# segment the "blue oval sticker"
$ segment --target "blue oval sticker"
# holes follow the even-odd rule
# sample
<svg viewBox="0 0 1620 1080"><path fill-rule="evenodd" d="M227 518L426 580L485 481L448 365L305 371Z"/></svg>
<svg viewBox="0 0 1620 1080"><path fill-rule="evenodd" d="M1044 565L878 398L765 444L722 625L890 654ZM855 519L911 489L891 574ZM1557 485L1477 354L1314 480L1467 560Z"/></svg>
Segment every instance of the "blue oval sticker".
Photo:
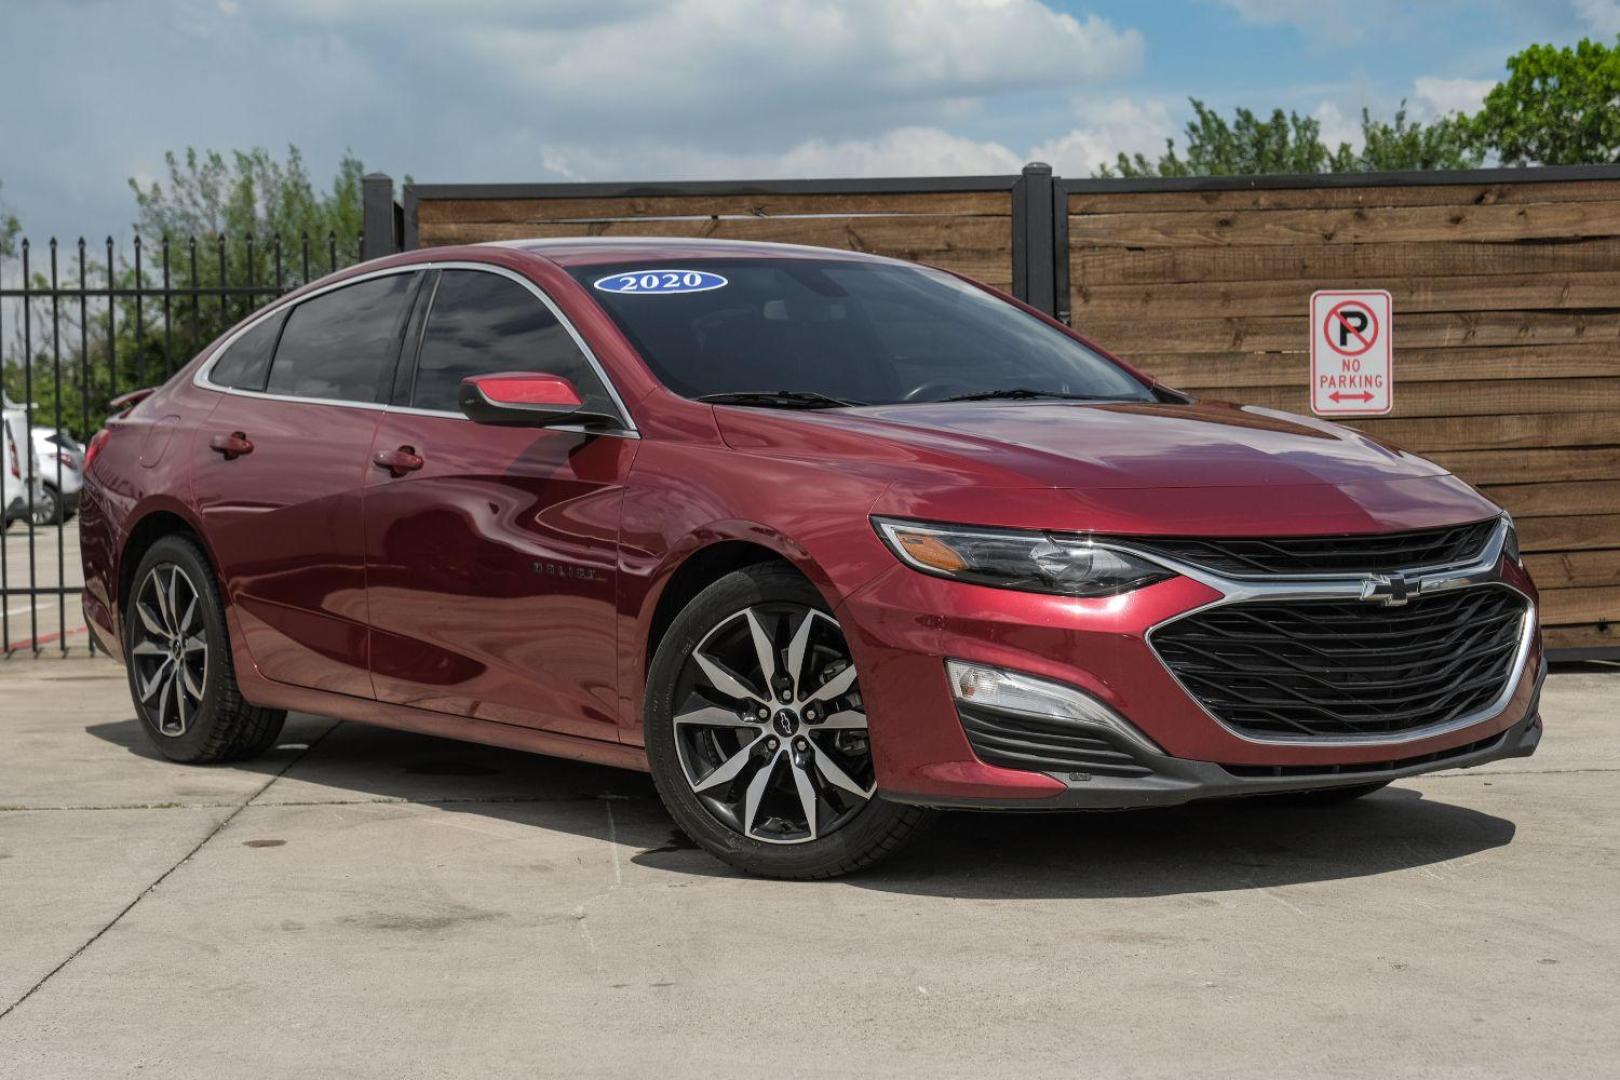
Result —
<svg viewBox="0 0 1620 1080"><path fill-rule="evenodd" d="M596 280L593 284L595 289L616 294L679 294L701 292L722 288L729 283L727 278L710 272L684 269L648 269L618 273Z"/></svg>

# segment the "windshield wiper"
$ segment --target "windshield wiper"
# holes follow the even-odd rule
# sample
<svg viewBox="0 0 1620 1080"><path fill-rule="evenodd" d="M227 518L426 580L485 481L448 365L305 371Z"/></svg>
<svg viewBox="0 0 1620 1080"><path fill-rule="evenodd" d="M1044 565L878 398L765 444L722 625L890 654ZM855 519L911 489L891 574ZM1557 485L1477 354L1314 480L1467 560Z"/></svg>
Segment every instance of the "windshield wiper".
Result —
<svg viewBox="0 0 1620 1080"><path fill-rule="evenodd" d="M1125 401L1133 399L1110 396L1079 394L1055 391L1044 391L1031 388L1010 388L994 390L983 391L937 399L942 402L958 402L1000 400L1024 400L1047 399L1089 401Z"/></svg>
<svg viewBox="0 0 1620 1080"><path fill-rule="evenodd" d="M837 398L811 391L772 390L713 393L699 396L695 400L706 403L761 407L801 409L814 409L856 407L867 403Z"/></svg>

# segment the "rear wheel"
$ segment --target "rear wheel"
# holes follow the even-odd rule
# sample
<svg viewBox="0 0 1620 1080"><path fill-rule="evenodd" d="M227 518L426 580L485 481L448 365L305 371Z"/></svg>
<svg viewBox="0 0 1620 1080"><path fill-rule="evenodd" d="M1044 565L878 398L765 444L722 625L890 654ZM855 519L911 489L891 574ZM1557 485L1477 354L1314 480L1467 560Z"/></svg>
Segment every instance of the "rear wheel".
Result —
<svg viewBox="0 0 1620 1080"><path fill-rule="evenodd" d="M197 544L184 536L167 536L155 543L138 565L124 620L129 681L137 716L156 749L169 759L190 763L209 763L246 758L267 749L280 733L286 712L258 707L243 701L236 683L222 599L207 561Z"/></svg>
<svg viewBox="0 0 1620 1080"><path fill-rule="evenodd" d="M61 500L55 487L46 482L41 487L32 504L32 522L36 527L60 524L64 519Z"/></svg>
<svg viewBox="0 0 1620 1080"><path fill-rule="evenodd" d="M704 590L678 616L663 639L650 670L645 713L647 749L660 795L679 825L695 841L721 859L748 872L779 878L825 878L870 866L898 850L928 820L929 811L885 802L877 797L868 726L856 670L844 633L813 587L792 568L768 564L739 570Z"/></svg>

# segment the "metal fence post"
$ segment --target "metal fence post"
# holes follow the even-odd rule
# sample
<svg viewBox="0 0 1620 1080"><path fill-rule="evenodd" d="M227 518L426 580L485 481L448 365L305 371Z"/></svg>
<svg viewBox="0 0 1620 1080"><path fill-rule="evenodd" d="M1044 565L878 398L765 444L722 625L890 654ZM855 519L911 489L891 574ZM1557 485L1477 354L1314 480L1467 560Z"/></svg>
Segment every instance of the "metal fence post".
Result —
<svg viewBox="0 0 1620 1080"><path fill-rule="evenodd" d="M1055 228L1054 180L1051 165L1036 162L1025 165L1013 191L1013 273L1014 295L1044 312L1055 315L1059 308L1054 256L1056 244Z"/></svg>
<svg viewBox="0 0 1620 1080"><path fill-rule="evenodd" d="M362 257L368 260L401 251L398 211L393 195L393 180L385 174L374 173L362 176Z"/></svg>

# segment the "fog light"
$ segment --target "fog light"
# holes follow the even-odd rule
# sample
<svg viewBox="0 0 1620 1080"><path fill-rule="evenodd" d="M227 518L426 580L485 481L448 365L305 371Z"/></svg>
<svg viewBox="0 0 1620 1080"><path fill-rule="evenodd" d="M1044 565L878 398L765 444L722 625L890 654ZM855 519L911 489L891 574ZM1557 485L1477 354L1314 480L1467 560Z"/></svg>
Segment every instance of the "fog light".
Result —
<svg viewBox="0 0 1620 1080"><path fill-rule="evenodd" d="M946 666L954 697L961 703L1009 712L1067 721L1083 726L1105 730L1150 753L1164 753L1152 740L1099 700L1074 687L1011 671L948 659Z"/></svg>

